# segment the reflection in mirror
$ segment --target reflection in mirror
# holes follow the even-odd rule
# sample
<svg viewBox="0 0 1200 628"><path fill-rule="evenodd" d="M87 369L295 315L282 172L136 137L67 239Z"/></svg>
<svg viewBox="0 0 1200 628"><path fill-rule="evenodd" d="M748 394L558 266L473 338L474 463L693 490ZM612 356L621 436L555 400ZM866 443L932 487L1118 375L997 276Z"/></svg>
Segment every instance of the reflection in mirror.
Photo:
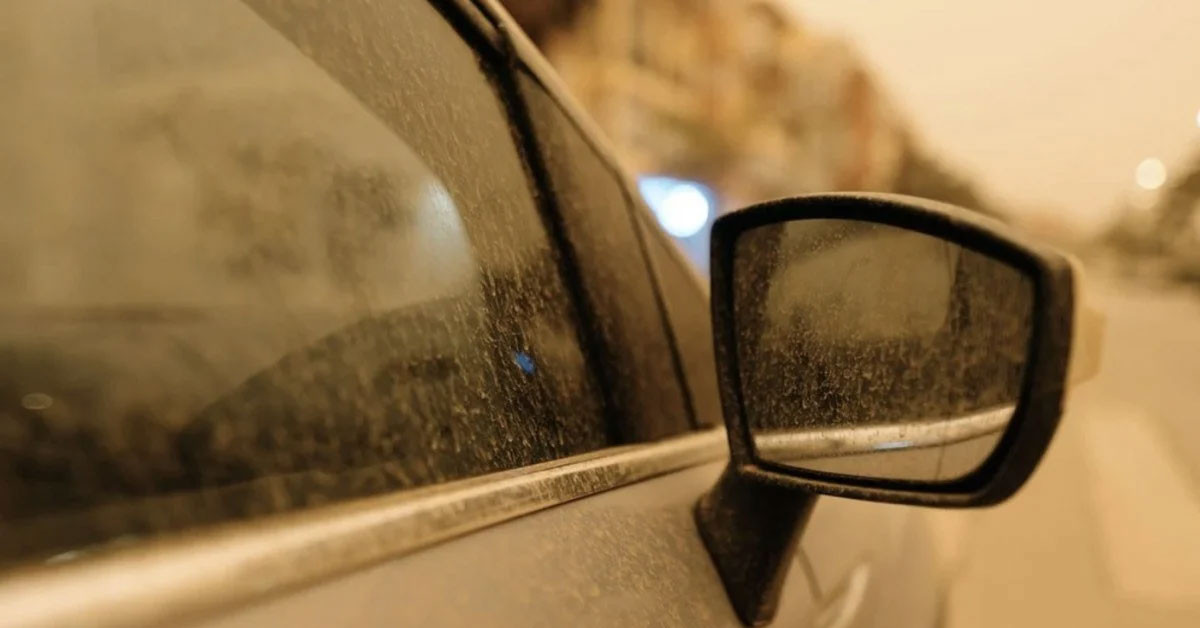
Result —
<svg viewBox="0 0 1200 628"><path fill-rule="evenodd" d="M867 478L949 483L977 469L998 445L1018 402L1030 342L1034 298L1032 280L1009 264L934 236L887 225L844 219L807 219L756 227L740 235L735 246L733 278L735 331L742 398L754 448L760 460L803 470Z"/></svg>

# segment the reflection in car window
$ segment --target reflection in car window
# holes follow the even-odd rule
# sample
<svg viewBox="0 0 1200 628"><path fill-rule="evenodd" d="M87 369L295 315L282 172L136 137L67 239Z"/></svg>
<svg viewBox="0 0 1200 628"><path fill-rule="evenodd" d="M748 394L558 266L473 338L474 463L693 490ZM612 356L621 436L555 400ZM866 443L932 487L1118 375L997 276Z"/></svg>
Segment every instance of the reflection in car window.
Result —
<svg viewBox="0 0 1200 628"><path fill-rule="evenodd" d="M428 484L575 454L611 444L597 384L584 358L578 325L503 113L475 54L431 7L420 3L286 3L303 30L288 31L281 6L228 0L79 2L51 7L27 0L6 4L0 15L15 38L0 63L13 88L0 96L0 175L9 201L0 222L0 560L28 557L95 542ZM368 91L349 68L365 63L387 71ZM399 50L371 46L374 35Z"/></svg>

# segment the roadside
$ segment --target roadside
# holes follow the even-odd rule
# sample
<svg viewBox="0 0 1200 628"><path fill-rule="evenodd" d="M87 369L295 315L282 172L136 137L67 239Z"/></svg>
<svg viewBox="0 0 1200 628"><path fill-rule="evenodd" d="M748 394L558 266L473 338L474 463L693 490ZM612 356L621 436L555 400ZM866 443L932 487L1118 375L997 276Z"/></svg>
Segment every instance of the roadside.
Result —
<svg viewBox="0 0 1200 628"><path fill-rule="evenodd" d="M1103 279L1092 279L1090 293L1108 318L1101 373L1075 391L1058 433L1040 467L1023 490L1002 506L982 512L925 511L941 533L945 553L962 552L949 594L945 624L951 628L1018 626L1200 626L1200 299L1188 291L1154 290Z"/></svg>

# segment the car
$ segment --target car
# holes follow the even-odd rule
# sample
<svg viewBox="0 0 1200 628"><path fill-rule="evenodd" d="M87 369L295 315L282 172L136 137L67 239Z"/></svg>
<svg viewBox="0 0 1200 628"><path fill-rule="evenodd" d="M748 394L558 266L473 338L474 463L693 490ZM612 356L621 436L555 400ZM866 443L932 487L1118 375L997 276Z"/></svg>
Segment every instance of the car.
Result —
<svg viewBox="0 0 1200 628"><path fill-rule="evenodd" d="M595 129L510 17L493 0L86 0L62 6L19 0L5 4L3 176L8 194L1 239L0 405L0 608L12 626L514 625L936 626L943 588L929 525L903 504L959 507L997 503L1021 487L1046 448L1061 412L1074 327L1073 272L1065 257L966 210L904 197L837 194L776 201L724 216L714 225L711 290L660 229Z"/></svg>

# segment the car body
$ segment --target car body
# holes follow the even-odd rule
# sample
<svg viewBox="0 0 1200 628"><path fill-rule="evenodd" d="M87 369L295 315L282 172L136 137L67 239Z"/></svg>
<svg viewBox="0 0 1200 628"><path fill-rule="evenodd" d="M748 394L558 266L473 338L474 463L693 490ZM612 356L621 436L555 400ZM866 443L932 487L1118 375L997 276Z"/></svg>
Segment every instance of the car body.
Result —
<svg viewBox="0 0 1200 628"><path fill-rule="evenodd" d="M181 1L84 2L58 14L32 1L10 5L17 90L3 98L15 203L1 244L10 263L5 287L6 435L0 606L12 625L444 625L741 625L693 520L692 509L727 462L706 286L657 226L598 134L503 9L490 0ZM942 585L930 530L912 508L823 497L805 529L773 626L917 626L937 623ZM81 221L83 208L103 218Z"/></svg>

